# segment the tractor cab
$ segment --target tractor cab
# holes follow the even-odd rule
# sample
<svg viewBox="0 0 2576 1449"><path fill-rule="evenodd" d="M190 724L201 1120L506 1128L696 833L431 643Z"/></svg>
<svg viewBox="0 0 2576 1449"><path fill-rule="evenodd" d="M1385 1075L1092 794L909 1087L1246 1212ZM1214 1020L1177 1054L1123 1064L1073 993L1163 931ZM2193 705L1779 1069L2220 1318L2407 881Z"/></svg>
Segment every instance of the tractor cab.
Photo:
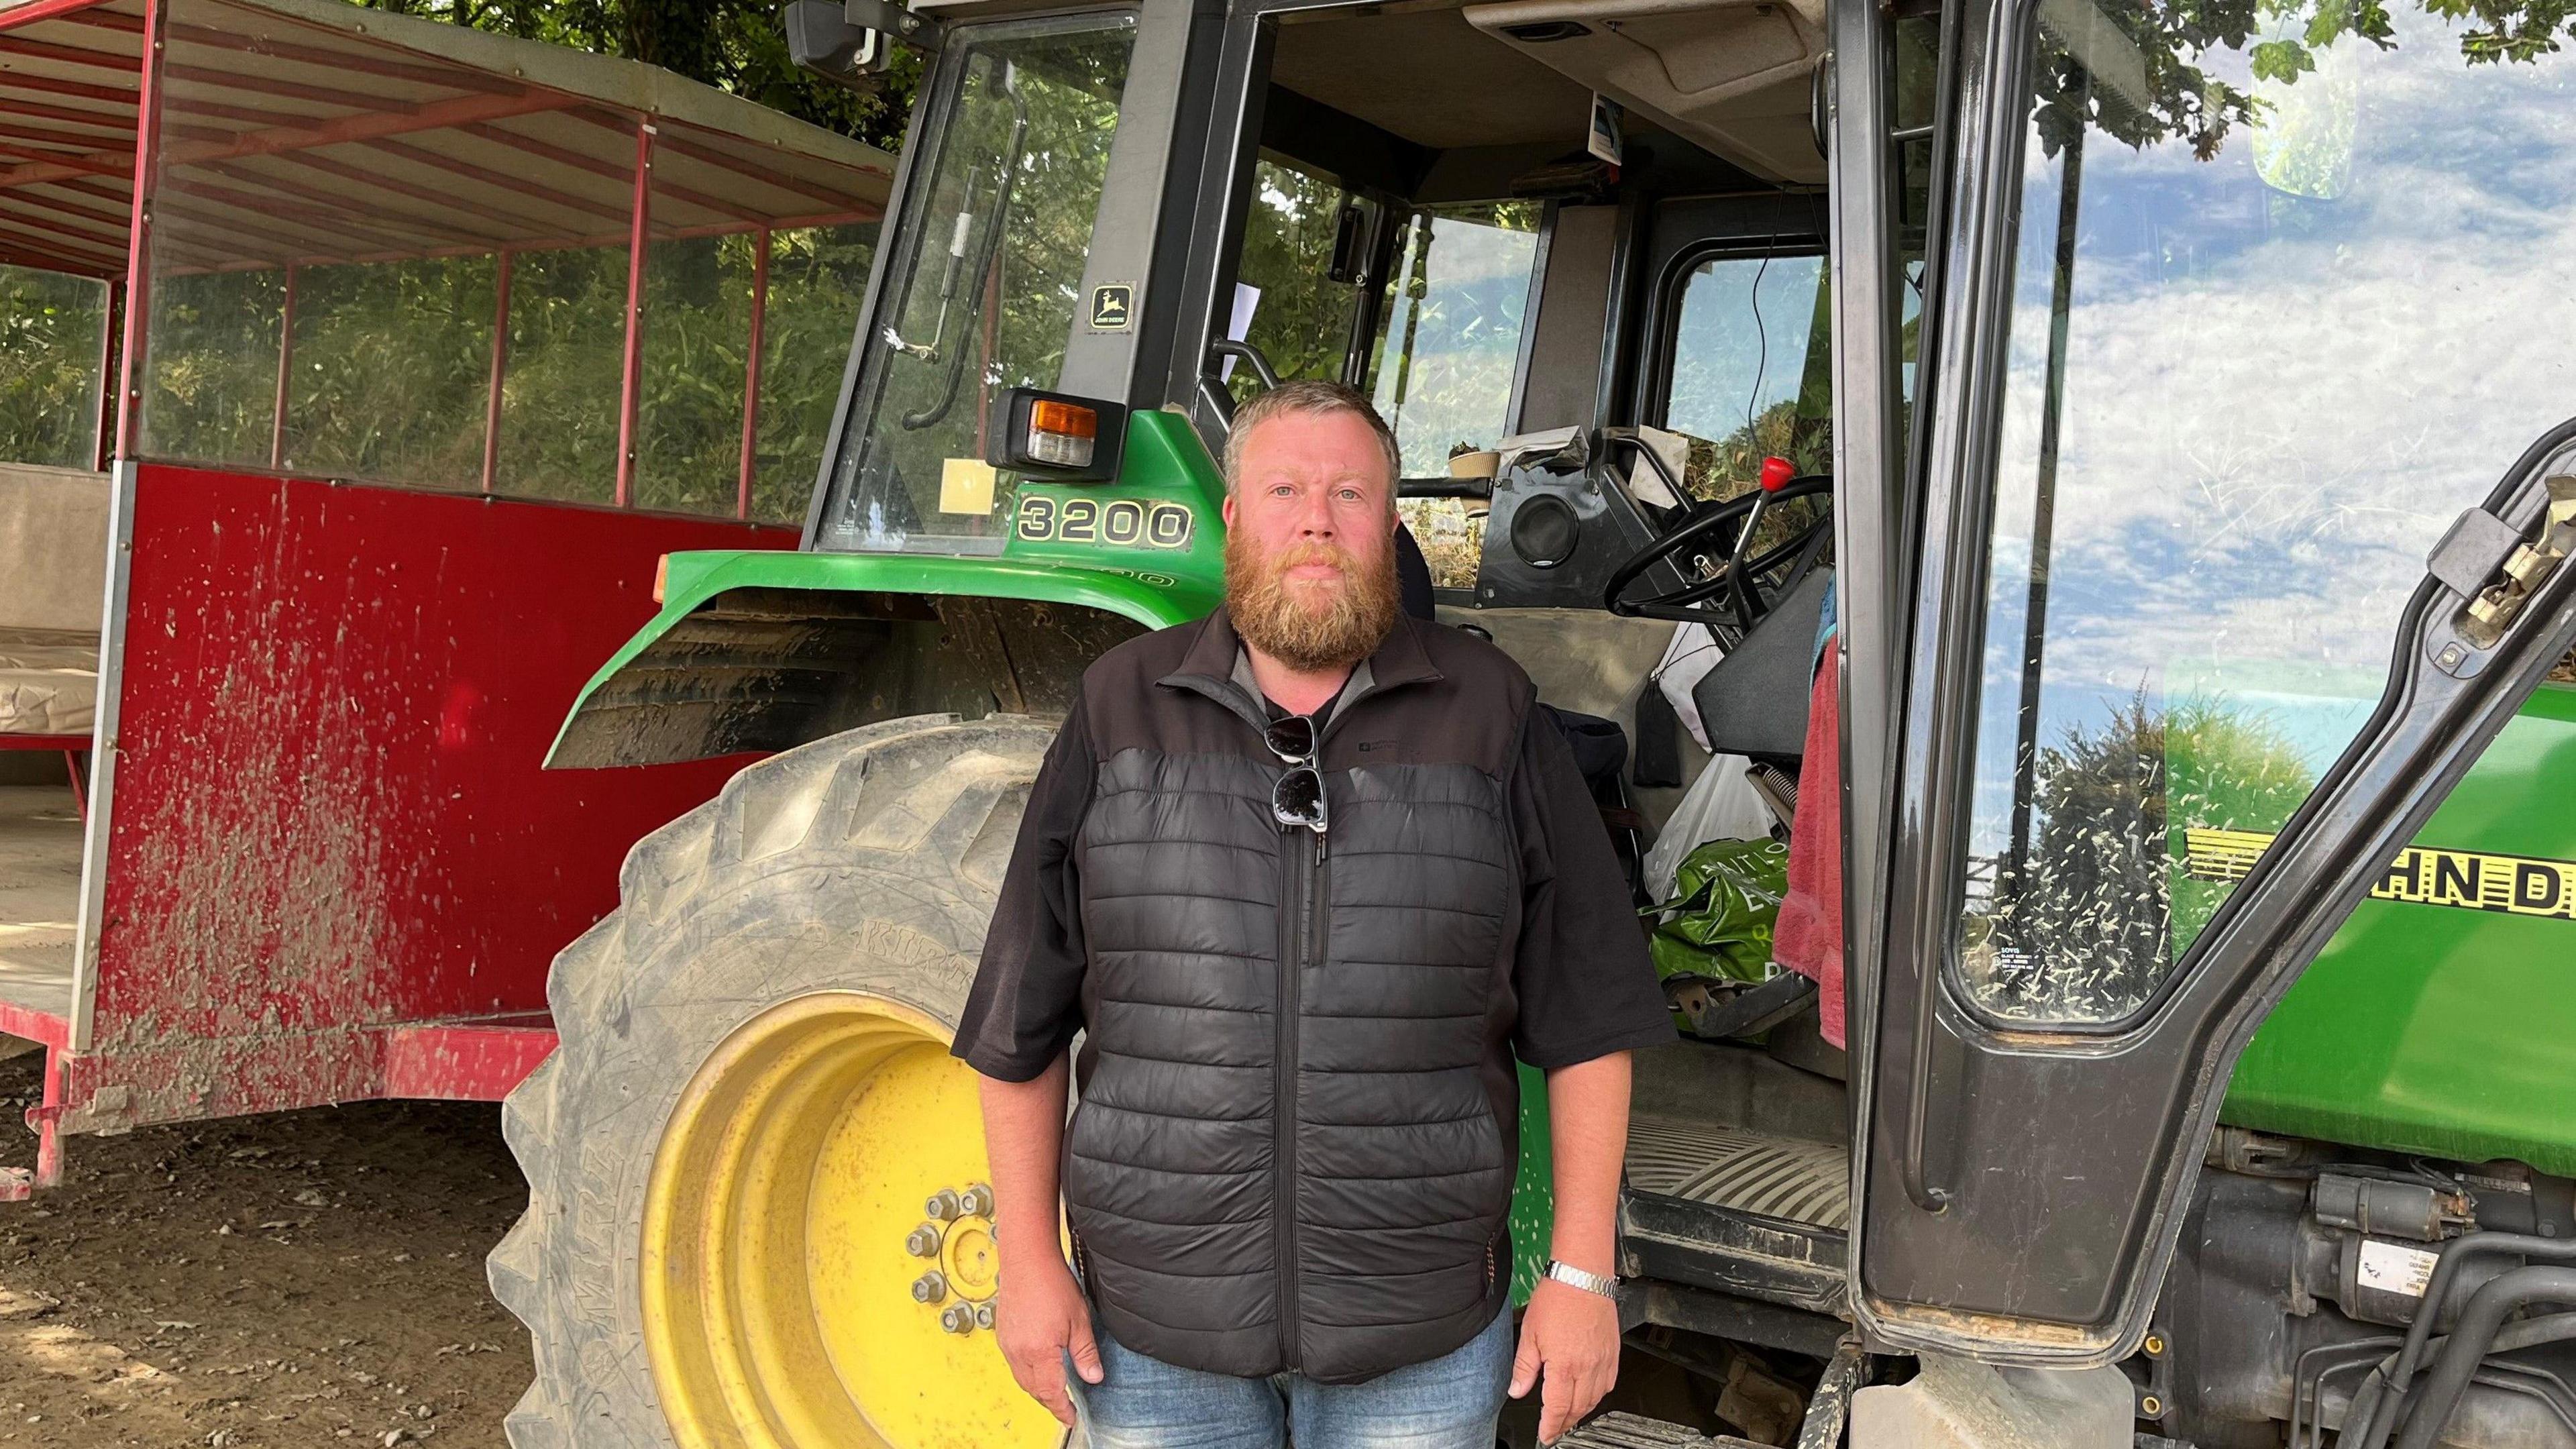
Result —
<svg viewBox="0 0 2576 1449"><path fill-rule="evenodd" d="M494 1261L532 1324L615 1261L616 1222L640 1222L650 1386L689 1443L790 1403L859 1443L1050 1443L985 1344L993 1286L954 1265L979 1223L975 1149L906 1137L887 1102L955 1113L967 1099L940 1047L963 991L1023 779L1086 662L1123 637L1201 616L1222 598L1219 453L1234 406L1286 378L1337 378L1367 392L1399 436L1402 507L1444 624L1485 634L1613 742L1596 783L1683 1039L1640 1056L1621 1216L1626 1413L1567 1442L1895 1444L2295 1444L2322 1426L2456 1444L2562 1443L2520 1365L2414 1380L2456 1263L2575 1233L2576 1141L2512 1103L2561 1091L2569 1062L2548 1024L2474 1063L2478 1092L2406 1101L2426 1045L2391 1043L2374 1087L2316 1045L2326 1028L2400 1011L2420 1031L2496 1040L2497 1023L2420 959L2290 988L2364 898L2569 916L2576 866L2407 847L2498 733L2545 753L2569 712L2532 692L2576 637L2576 440L2560 338L2576 311L2554 259L2576 221L2565 56L2439 13L2225 7L2216 19L2131 0L1138 4L1097 8L805 1L786 16L801 59L856 84L917 55L921 92L801 551L672 556L658 619L600 670L554 746L559 768L782 750L629 865L631 920L771 920L746 902L827 868L901 906L777 901L778 940L856 939L858 958L782 946L760 1001L608 927L558 965L555 1000L604 1012L527 1089L540 1210ZM761 1269L689 1176L752 1160L807 1216L763 1219ZM1515 1237L1525 1284L1548 1236L1542 1093L1527 1090ZM875 1243L771 1314L746 1283L830 1231ZM685 1085L611 1044L648 1005ZM936 1413L885 1385L924 1361L957 1374ZM543 1211L613 1180L587 1237ZM534 1413L592 1392L542 1359ZM790 1102L773 1077L807 1059L841 1064ZM726 1368L746 1334L803 1369ZM858 1159L905 1188L829 1188Z"/></svg>

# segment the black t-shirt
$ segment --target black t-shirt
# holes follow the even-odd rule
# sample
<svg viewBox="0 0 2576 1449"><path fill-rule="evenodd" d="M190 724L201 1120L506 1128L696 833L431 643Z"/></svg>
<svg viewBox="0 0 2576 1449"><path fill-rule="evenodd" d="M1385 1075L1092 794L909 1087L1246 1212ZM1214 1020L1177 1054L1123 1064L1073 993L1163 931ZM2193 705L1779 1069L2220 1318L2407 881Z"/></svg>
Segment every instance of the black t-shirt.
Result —
<svg viewBox="0 0 2576 1449"><path fill-rule="evenodd" d="M1541 713L1522 730L1521 755L1511 774L1509 804L1520 858L1523 904L1512 978L1519 1011L1511 1042L1518 1059L1543 1071L1674 1040L1674 1031L1647 959L1644 934L1598 809L1562 736ZM1034 785L979 971L961 1018L955 1053L986 1076L1018 1082L1036 1077L1066 1050L1081 1027L1080 990L1086 968L1073 844L1092 794L1094 753L1082 709L1077 705L1050 749Z"/></svg>

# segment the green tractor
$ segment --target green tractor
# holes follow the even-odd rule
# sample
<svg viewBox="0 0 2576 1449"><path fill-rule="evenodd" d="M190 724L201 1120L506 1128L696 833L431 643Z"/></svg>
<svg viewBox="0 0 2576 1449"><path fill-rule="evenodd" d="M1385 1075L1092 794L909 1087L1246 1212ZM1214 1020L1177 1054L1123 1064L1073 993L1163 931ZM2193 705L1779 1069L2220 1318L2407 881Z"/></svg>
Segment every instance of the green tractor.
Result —
<svg viewBox="0 0 2576 1449"><path fill-rule="evenodd" d="M533 1330L536 1381L507 1429L518 1449L1036 1449L1065 1432L1019 1393L993 1346L993 1228L972 1075L945 1052L1050 724L1088 662L1125 637L1198 618L1221 599L1223 481L1214 462L1233 406L1285 377L1336 377L1367 390L1398 431L1404 504L1441 616L1518 658L1547 701L1621 724L1631 745L1604 818L1629 833L1642 919L1691 948L1672 858L1712 838L1781 841L1825 902L1841 947L1817 988L1767 962L1767 920L1737 920L1728 948L1660 952L1677 1043L1642 1055L1621 1205L1628 1350L1612 1408L1566 1443L2576 1446L2576 691L2545 679L2576 638L2576 56L2560 53L2558 9L2325 0L804 0L785 15L803 60L854 83L920 65L917 104L801 549L671 555L658 613L580 696L549 762L563 769L757 754L721 795L637 845L622 903L560 957L550 986L561 1044L507 1102L533 1205L490 1262L495 1293ZM1526 1122L1515 1219L1523 1287L1545 1246L1545 1132Z"/></svg>

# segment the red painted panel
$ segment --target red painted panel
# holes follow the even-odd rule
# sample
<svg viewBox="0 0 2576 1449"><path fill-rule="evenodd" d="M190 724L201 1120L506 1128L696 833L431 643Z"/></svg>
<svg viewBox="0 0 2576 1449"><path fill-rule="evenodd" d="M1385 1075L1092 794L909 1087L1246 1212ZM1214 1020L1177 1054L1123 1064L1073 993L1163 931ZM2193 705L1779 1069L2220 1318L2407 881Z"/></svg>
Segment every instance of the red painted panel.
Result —
<svg viewBox="0 0 2576 1449"><path fill-rule="evenodd" d="M541 1063L557 1043L550 1020L541 1016L500 1022L403 1026L385 1034L383 1095L390 1097L498 1101Z"/></svg>
<svg viewBox="0 0 2576 1449"><path fill-rule="evenodd" d="M581 507L144 465L137 480L118 750L92 1051L73 1063L72 1113L94 1123L219 1115L386 1093L384 1026L542 1010L550 958L615 903L617 868L632 841L713 794L739 760L606 771L542 772L538 763L582 681L655 611L648 593L660 553L697 548L794 545L792 530ZM439 1093L433 1055L407 1057L404 1090Z"/></svg>

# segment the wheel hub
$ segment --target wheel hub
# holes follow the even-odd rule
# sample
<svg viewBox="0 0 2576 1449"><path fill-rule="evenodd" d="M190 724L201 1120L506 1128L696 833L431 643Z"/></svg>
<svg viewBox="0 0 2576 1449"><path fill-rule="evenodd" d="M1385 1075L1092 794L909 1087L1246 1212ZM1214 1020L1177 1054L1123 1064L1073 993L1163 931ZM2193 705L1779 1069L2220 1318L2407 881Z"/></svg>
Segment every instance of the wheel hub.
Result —
<svg viewBox="0 0 2576 1449"><path fill-rule="evenodd" d="M944 1305L952 1296L973 1306L990 1302L997 1288L998 1262L989 1188L979 1183L954 1193L944 1189L930 1200L934 1209L943 1206L942 1199L951 1199L951 1213L943 1220L935 1217L907 1236L907 1248L918 1256L936 1258L944 1292L925 1300L934 1306ZM923 1253L916 1246L926 1240L934 1247Z"/></svg>

